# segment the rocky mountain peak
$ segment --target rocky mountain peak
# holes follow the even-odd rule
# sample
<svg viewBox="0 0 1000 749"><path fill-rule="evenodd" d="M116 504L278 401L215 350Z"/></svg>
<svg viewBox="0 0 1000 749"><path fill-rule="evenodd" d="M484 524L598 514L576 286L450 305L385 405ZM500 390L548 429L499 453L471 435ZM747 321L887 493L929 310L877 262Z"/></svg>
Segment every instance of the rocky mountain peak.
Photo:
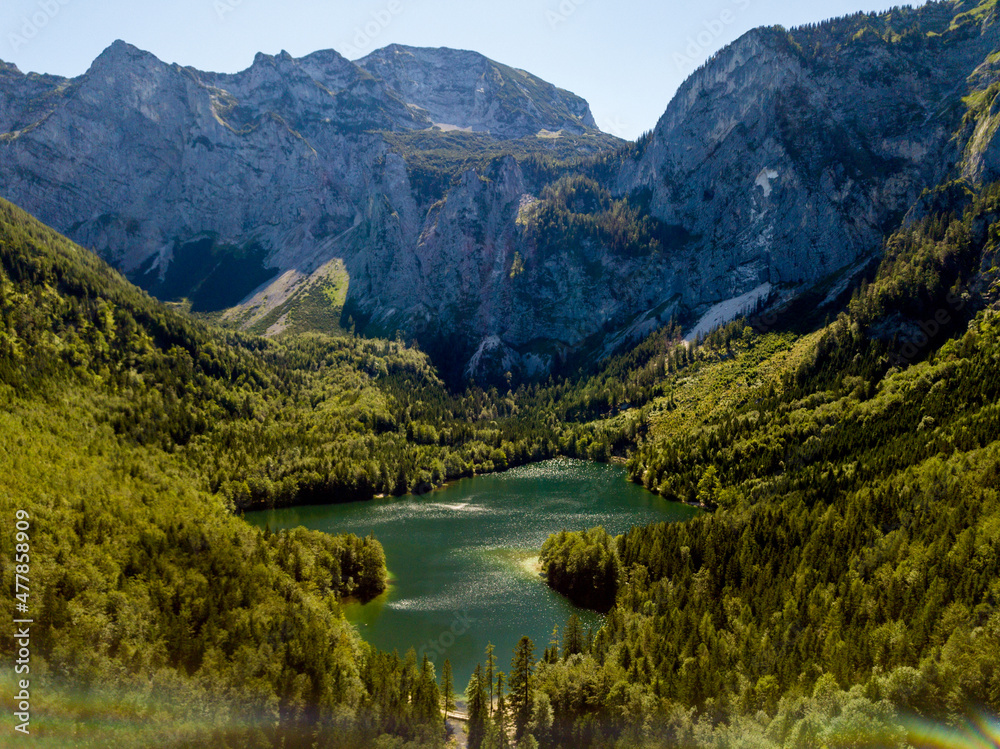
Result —
<svg viewBox="0 0 1000 749"><path fill-rule="evenodd" d="M12 63L8 63L0 60L0 76L9 77L22 77L24 75L16 65Z"/></svg>
<svg viewBox="0 0 1000 749"><path fill-rule="evenodd" d="M234 74L204 74L192 71L197 79L221 92L216 97L228 97L239 106L220 107L220 116L238 131L251 126L264 114L276 113L298 130L309 131L316 122L358 130L407 130L428 127L430 123L425 118L417 116L393 91L333 50L326 50L295 59L286 50L274 56L258 52L251 67Z"/></svg>
<svg viewBox="0 0 1000 749"><path fill-rule="evenodd" d="M269 66L270 67L280 67L289 63L294 64L297 60L288 52L282 49L277 55L272 55L262 52L257 52L251 67Z"/></svg>
<svg viewBox="0 0 1000 749"><path fill-rule="evenodd" d="M134 75L137 68L161 67L166 65L154 55L122 40L116 40L101 53L94 61L89 69L88 74L98 73L107 70L127 70Z"/></svg>
<svg viewBox="0 0 1000 749"><path fill-rule="evenodd" d="M492 60L476 52L447 48L420 48L394 44L374 52L356 63L398 93L404 101L425 111L430 119L443 130L465 130L488 133L501 138L532 137L542 131L565 131L579 133L597 129L587 101L522 70L515 69Z"/></svg>

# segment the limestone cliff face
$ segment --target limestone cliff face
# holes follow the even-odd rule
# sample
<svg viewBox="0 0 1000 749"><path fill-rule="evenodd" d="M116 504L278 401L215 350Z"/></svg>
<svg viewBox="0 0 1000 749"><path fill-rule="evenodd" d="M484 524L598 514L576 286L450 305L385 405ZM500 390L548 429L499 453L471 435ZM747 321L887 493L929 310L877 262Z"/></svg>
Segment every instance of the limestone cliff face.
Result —
<svg viewBox="0 0 1000 749"><path fill-rule="evenodd" d="M765 282L786 286L812 283L870 257L924 189L935 185L951 173L961 154L954 136L963 113L960 98L968 92L967 77L999 41L993 25L962 40L944 30L952 15L939 7L912 14L922 25L920 35L909 42L886 42L872 30L845 39L833 28L787 33L775 30L755 30L729 47L683 85L638 158L623 165L616 187L624 195L646 190L650 197L650 211L662 221L684 227L697 239L689 248L693 278L684 301L694 305L735 296ZM936 27L942 36L925 36Z"/></svg>
<svg viewBox="0 0 1000 749"><path fill-rule="evenodd" d="M364 232L392 232L392 215L383 216L378 206L391 196L398 202L415 202L394 192L406 182L405 170L379 133L418 131L432 127L430 116L380 79L331 50L302 57L258 55L250 68L234 75L220 75L169 64L123 42L116 42L78 79L23 75L13 65L0 68L0 149L0 192L54 227L103 255L148 289L164 297L191 296L205 308L237 302L274 273L291 272L299 281L345 250L347 235L365 220ZM566 107L547 120L543 107L522 96L516 103L536 113L524 132L565 127ZM412 215L399 240L405 246L417 237L418 218ZM478 123L503 115L495 101L480 112ZM444 60L436 71L445 81L460 78ZM558 89L529 76L537 90L549 96ZM508 133L517 134L516 115L511 115ZM567 107L581 102L567 93ZM437 99L447 107L447 91Z"/></svg>
<svg viewBox="0 0 1000 749"><path fill-rule="evenodd" d="M560 360L588 345L600 353L611 350L610 341L626 342L679 316L685 269L666 254L630 256L613 251L590 237L576 242L548 244L533 229L532 216L542 203L516 159L507 156L483 170L465 172L446 197L421 216L407 200L407 189L386 189L387 201L379 203L365 225L382 229L376 234L358 235L352 278L364 278L369 285L352 290L352 314L374 334L391 336L397 329L417 336L438 360L461 366L461 375L482 379L509 371L531 376L545 375ZM410 239L415 214L420 223Z"/></svg>
<svg viewBox="0 0 1000 749"><path fill-rule="evenodd" d="M474 52L449 49L425 49L393 45L375 52L358 62L361 67L384 82L407 102L416 107L440 127L486 132L501 138L516 138L535 135L541 130L581 132L597 128L586 100L562 90L526 72L503 65Z"/></svg>
<svg viewBox="0 0 1000 749"><path fill-rule="evenodd" d="M186 296L205 309L237 305L233 317L258 322L312 283L334 257L342 261L351 279L344 316L367 334L416 336L454 376L495 377L509 371L538 375L572 352L601 356L673 318L705 326L768 294L792 295L826 283L835 286L880 251L882 239L916 205L923 191L949 179L990 180L1000 177L996 72L989 56L1000 47L993 5L957 0L878 15L863 14L790 33L777 29L754 30L718 54L683 85L650 137L581 167L575 183L509 156L556 133L595 133L587 103L536 78L468 52L390 47L353 64L331 50L300 58L262 55L236 76L207 73L165 63L131 46L117 42L77 79L22 74L13 65L0 66L0 192L72 238L101 253L150 290L166 298ZM427 135L452 150L467 147L476 168L449 174L428 191L425 164L404 146ZM435 124L476 131L470 135L432 131Z"/></svg>
<svg viewBox="0 0 1000 749"><path fill-rule="evenodd" d="M366 131L381 127L418 128L428 124L385 88L336 53L321 53L299 60L259 55L250 68L235 76L204 74L164 62L120 41L104 52L83 77L68 81L0 80L6 96L15 100L3 117L16 122L4 137L0 184L4 194L75 240L94 249L155 292L185 247L198 243L206 257L187 258L189 267L204 271L213 253L260 247L255 259L279 268L313 264L326 239L352 226L373 163L385 154L384 142ZM50 89L42 111L31 93L47 85Z"/></svg>
<svg viewBox="0 0 1000 749"><path fill-rule="evenodd" d="M885 235L897 227L925 190L951 178L997 179L999 106L989 55L1000 47L995 14L961 14L969 3L946 3L879 16L862 15L790 33L777 29L754 30L721 52L684 84L650 137L591 172L619 199L641 207L662 229L663 245L655 253L625 251L590 237L573 247L546 254L521 219L537 197L513 161L492 172L466 175L427 216L412 258L404 247L393 253L411 266L389 266L388 274L410 274L413 290L398 297L356 298L381 331L404 328L430 341L435 330L447 332L450 347L459 346L469 375L519 367L528 372L544 371L565 352L584 349L600 355L675 316L693 323L701 316L721 320L771 294L789 296L825 283L835 289L879 253ZM971 118L963 98L976 91L980 106Z"/></svg>

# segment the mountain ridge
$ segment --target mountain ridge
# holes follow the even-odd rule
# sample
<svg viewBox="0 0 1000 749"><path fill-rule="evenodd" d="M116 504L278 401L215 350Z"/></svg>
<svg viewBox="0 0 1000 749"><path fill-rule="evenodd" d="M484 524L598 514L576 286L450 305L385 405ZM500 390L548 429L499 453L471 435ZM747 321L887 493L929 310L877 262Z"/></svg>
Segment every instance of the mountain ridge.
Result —
<svg viewBox="0 0 1000 749"><path fill-rule="evenodd" d="M604 148L617 141L592 129L538 138L540 130L562 131L565 121L545 118L543 105L519 125L515 109L531 104L531 92L499 107L506 114L504 138L485 133L448 133L433 130L431 119L372 74L330 49L297 59L286 53L257 55L250 67L233 74L207 73L165 62L120 40L108 47L82 76L72 79L11 73L0 78L0 145L6 152L0 170L3 193L109 261L150 292L165 299L189 298L194 310L221 310L257 294L262 303L239 316L247 327L314 291L331 259L343 260L354 277L367 252L350 240L390 194L407 217L404 243L420 231L421 213L434 199L416 194L403 155L414 150L390 138L417 134L438 152L447 143L453 164L433 168L444 188L478 154L519 152L565 156ZM486 127L498 111L486 96L486 106L472 125ZM545 95L560 90L518 73ZM485 66L513 75L512 69L478 56ZM586 115L591 120L585 101L575 99Z"/></svg>
<svg viewBox="0 0 1000 749"><path fill-rule="evenodd" d="M500 64L477 52L445 48L419 48L394 44L373 52L357 61L358 65L385 82L409 103L427 112L437 127L491 132L502 137L521 137L543 131L567 130L579 134L598 129L588 104L583 99L543 81L525 71ZM441 80L439 73L443 70L450 72L447 80ZM504 93L507 88L517 89L515 94Z"/></svg>
<svg viewBox="0 0 1000 749"><path fill-rule="evenodd" d="M196 310L222 310L233 325L276 332L291 324L334 260L342 265L347 299L322 315L369 335L416 339L454 382L544 376L582 357L603 356L675 318L691 328L704 315L741 298L784 299L823 285L848 286L927 190L951 178L990 180L996 158L992 52L1000 43L993 5L952 1L852 16L790 31L777 27L753 30L722 50L687 80L651 134L627 146L594 131L571 132L562 125L589 121L579 99L550 108L544 86L516 88L523 74L469 51L388 47L354 63L329 50L302 58L262 55L238 74L204 74L141 56L130 84L127 61L139 53L115 46L89 79L0 78L0 97L21 102L24 115L1 136L0 186L10 198L105 257L155 295L191 299ZM485 128L489 118L520 128L521 138L434 128L434 123ZM124 71L114 80L96 80L103 65L118 56ZM499 81L480 102L469 84L492 77ZM541 129L536 115L546 113L552 129ZM98 129L107 120L118 141Z"/></svg>

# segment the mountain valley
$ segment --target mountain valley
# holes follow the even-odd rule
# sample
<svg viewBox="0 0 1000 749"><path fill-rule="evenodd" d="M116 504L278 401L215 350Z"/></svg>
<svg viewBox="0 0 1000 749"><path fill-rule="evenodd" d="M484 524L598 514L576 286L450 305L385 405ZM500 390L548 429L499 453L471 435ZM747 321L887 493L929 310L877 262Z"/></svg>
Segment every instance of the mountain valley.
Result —
<svg viewBox="0 0 1000 749"><path fill-rule="evenodd" d="M474 749L606 749L688 747L990 747L1000 740L1000 146L1000 11L995 0L945 0L800 27L755 29L716 54L682 86L654 129L632 143L601 132L583 98L474 52L389 45L353 63L333 51L258 56L244 72L218 75L166 62L118 41L76 79L0 69L0 504L5 517L30 517L29 539L0 535L5 607L16 609L14 560L30 551L32 746L55 749L124 746L316 749L442 749L462 739ZM508 626L517 608L488 572L495 557L518 560L506 574L571 614L545 642L523 637L511 653L484 649L468 685L454 683L445 637L463 586L424 591L417 569L432 543L442 580L463 553L487 573L481 597ZM574 483L570 502L536 480L587 460L581 475L628 476L630 497L688 505L661 522L609 532L581 508L594 498ZM371 605L407 622L420 608L434 610L409 652L382 652L344 612ZM515 479L552 506L494 506L503 544L478 515L477 493ZM357 535L295 521L346 504ZM576 526L515 549L531 514ZM436 540L432 509L474 527L481 538ZM0 627L3 683L15 684L16 638ZM377 533L402 506L410 520L383 548ZM407 564L403 598L392 565Z"/></svg>

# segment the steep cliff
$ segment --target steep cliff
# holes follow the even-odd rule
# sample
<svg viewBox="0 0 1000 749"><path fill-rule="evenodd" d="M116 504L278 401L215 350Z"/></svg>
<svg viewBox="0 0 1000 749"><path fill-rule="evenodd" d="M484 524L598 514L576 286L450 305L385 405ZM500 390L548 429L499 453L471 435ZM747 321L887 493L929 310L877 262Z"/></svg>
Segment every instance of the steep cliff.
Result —
<svg viewBox="0 0 1000 749"><path fill-rule="evenodd" d="M385 136L431 129L432 118L383 81L329 49L296 60L284 52L276 56L259 54L249 68L235 75L219 75L170 64L123 42L117 42L100 55L84 75L74 79L22 74L13 65L0 68L0 192L117 265L133 280L164 299L188 297L196 310L217 310L236 305L259 286L265 313L302 287L334 257L344 257L343 239L387 198L379 190L409 192L406 173ZM566 126L570 107L577 107L586 123L592 122L585 102L567 94L561 109L550 102L556 87L477 56L486 65L531 83L511 101L524 111L510 111L507 134L516 134L516 119L530 112L531 147L550 152L559 138L534 138L538 130L557 131ZM504 100L495 96L478 117L504 118ZM437 67L442 80L457 80L460 74L445 61ZM414 215L402 236L410 242L416 235L420 218ZM597 144L609 140L594 130L590 134ZM465 65L464 52L450 64ZM447 91L436 99L447 108ZM277 288L261 286L273 278ZM532 95L547 97L535 105ZM372 232L391 230L380 224Z"/></svg>
<svg viewBox="0 0 1000 749"><path fill-rule="evenodd" d="M813 282L871 255L923 190L948 176L960 156L954 136L961 120L968 76L997 45L996 29L991 24L981 30L951 27L955 4L947 3L878 16L862 15L789 34L779 29L754 30L719 54L681 87L639 158L627 163L618 175L617 188L622 193L648 192L651 213L663 222L681 225L700 239L692 246L696 287L734 296L756 283L797 284Z"/></svg>
<svg viewBox="0 0 1000 749"><path fill-rule="evenodd" d="M428 215L413 254L401 247L386 254L409 264L389 263L383 277L404 275L414 280L404 295L353 295L358 311L381 332L402 327L428 344L461 356L468 376L512 369L542 373L572 351L599 356L674 317L683 320L695 335L757 304L818 289L837 293L880 252L884 241L926 191L952 179L996 180L998 106L994 54L1000 48L995 3L944 2L882 14L861 14L790 32L779 28L753 30L715 56L683 85L653 132L638 143L579 168L580 177L539 189L514 161L464 177ZM384 288L375 269L364 268L373 288Z"/></svg>

